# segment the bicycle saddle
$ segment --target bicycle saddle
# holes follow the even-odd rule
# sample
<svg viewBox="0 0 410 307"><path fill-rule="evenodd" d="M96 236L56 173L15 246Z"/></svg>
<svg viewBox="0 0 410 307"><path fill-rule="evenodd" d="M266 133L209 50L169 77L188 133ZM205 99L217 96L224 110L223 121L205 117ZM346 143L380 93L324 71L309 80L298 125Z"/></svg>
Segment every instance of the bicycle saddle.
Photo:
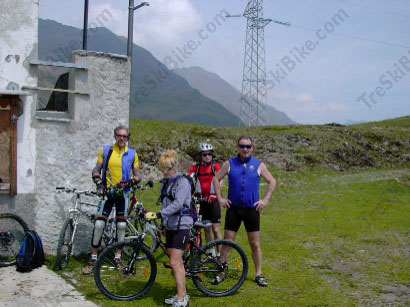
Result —
<svg viewBox="0 0 410 307"><path fill-rule="evenodd" d="M199 221L195 222L194 227L199 228L208 228L212 226L212 222L208 220L202 220L204 221Z"/></svg>

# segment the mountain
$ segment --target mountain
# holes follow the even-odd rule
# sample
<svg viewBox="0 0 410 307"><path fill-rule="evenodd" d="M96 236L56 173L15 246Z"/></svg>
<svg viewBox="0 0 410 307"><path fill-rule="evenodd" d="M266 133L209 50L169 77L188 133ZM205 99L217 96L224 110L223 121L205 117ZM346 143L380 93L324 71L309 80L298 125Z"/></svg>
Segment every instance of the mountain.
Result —
<svg viewBox="0 0 410 307"><path fill-rule="evenodd" d="M136 119L152 119L198 123L216 126L238 126L241 120L219 103L206 97L197 90L191 87L184 78L169 70L148 51L134 44L133 51L132 71L133 75L131 95L130 117ZM74 27L63 25L55 21L39 19L39 60L68 62L70 52L82 48L82 30ZM125 54L127 49L127 42L126 38L118 36L104 27L89 29L88 50L121 54ZM54 85L59 75L68 70L52 68L46 68L39 73L39 79ZM44 102L49 98L45 97Z"/></svg>
<svg viewBox="0 0 410 307"><path fill-rule="evenodd" d="M175 69L172 71L187 80L190 85L204 95L218 102L237 116L240 117L240 100L241 94L238 90L214 73L207 71L200 67L192 67L188 68L181 68ZM274 107L267 105L268 121L268 125L286 125L297 124L293 121L284 113L277 110Z"/></svg>

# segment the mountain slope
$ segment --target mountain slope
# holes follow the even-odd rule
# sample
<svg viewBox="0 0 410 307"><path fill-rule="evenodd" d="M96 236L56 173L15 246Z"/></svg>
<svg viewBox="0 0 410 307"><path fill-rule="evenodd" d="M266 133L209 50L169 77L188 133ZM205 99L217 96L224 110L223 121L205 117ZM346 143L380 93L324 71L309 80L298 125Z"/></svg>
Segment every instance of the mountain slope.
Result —
<svg viewBox="0 0 410 307"><path fill-rule="evenodd" d="M156 165L159 155L152 155L152 152L158 153L177 144L180 151L187 161L186 167L197 158L197 150L196 145L206 137L214 147L218 160L223 161L237 154L236 141L240 135L251 135L255 144L253 155L271 166L291 171L313 167L319 167L316 174L321 174L322 170L327 169L344 172L355 169L388 169L392 168L401 169L410 168L410 116L399 118L350 126L345 126L332 124L320 125L306 125L251 127L212 128L196 124L178 123L173 123L162 121L132 121L131 126L132 133L131 142L138 148L141 160L152 165ZM166 132L172 130L172 135ZM410 183L410 177L405 180Z"/></svg>
<svg viewBox="0 0 410 307"><path fill-rule="evenodd" d="M241 94L238 90L214 73L207 71L200 67L191 67L189 68L179 68L173 70L175 73L185 78L192 87L200 91L204 95L220 103L238 117L240 116L240 100ZM267 105L268 119L268 125L284 125L297 124L293 121L284 113L277 110L274 107Z"/></svg>
<svg viewBox="0 0 410 307"><path fill-rule="evenodd" d="M220 104L206 97L191 87L185 79L169 70L148 51L134 44L132 68L133 76L131 94L132 99L130 109L130 117L138 119L153 119L199 123L218 126L237 126L240 122L239 118ZM66 26L51 20L45 20L39 19L39 59L43 60L67 62L70 52L82 47L82 30L74 27ZM89 29L88 49L92 51L108 52L118 54L125 54L127 49L127 42L125 38L116 35L105 28ZM46 80L51 80L47 74L57 74L56 70L46 72L41 77ZM63 72L58 71L58 75Z"/></svg>

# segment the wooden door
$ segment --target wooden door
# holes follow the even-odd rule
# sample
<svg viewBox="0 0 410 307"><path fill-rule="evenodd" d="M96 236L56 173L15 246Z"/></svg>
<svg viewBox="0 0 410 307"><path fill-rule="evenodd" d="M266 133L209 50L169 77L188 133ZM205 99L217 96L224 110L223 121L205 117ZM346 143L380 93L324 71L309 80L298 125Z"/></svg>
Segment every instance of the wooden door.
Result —
<svg viewBox="0 0 410 307"><path fill-rule="evenodd" d="M0 193L8 193L11 195L16 195L17 191L17 123L19 104L18 96L2 96L0 99L0 177L2 181L0 184Z"/></svg>

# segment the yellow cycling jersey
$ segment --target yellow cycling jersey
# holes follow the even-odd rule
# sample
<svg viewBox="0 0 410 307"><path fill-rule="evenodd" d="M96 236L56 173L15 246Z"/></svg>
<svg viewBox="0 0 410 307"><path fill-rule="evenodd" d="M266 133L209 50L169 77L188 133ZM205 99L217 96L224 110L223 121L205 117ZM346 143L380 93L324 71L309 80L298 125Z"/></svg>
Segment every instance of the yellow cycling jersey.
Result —
<svg viewBox="0 0 410 307"><path fill-rule="evenodd" d="M108 168L112 178L106 173L107 183L107 187L118 184L122 178L122 156L128 149L127 145L121 149L120 149L116 143L113 147L113 151L109 160L108 164ZM102 165L103 163L103 149L100 149L98 157L97 162ZM138 156L136 152L133 165L133 168L139 168Z"/></svg>

